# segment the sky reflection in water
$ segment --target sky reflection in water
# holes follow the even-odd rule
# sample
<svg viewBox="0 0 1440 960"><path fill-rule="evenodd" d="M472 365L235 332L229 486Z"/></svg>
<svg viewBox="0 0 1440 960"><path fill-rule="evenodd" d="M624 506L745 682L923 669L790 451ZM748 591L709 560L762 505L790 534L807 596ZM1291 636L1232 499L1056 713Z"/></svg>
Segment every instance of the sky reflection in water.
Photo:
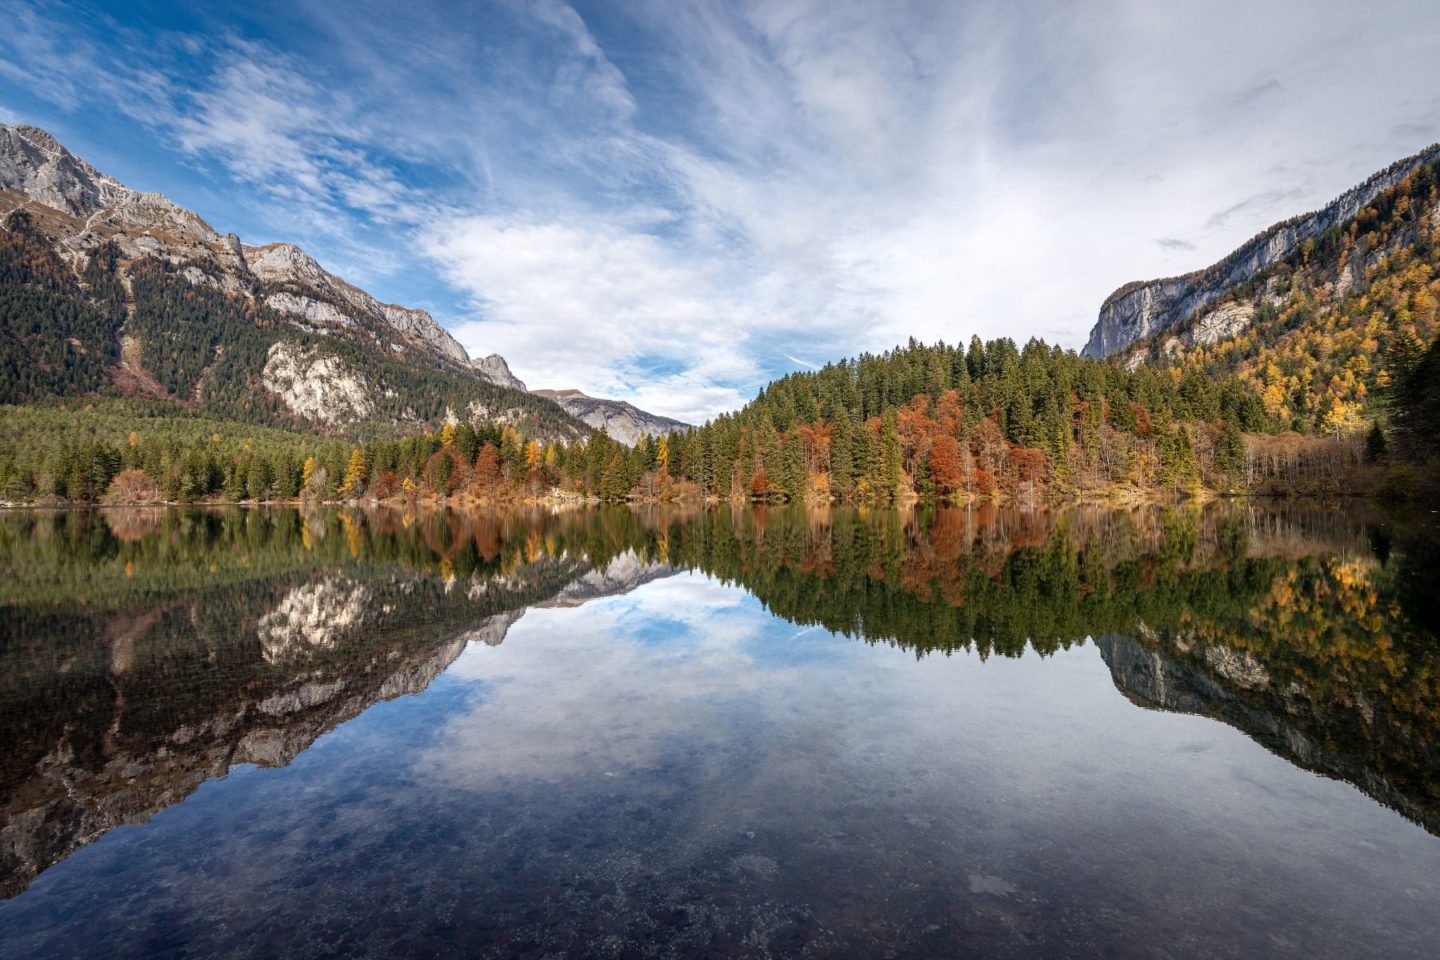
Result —
<svg viewBox="0 0 1440 960"><path fill-rule="evenodd" d="M1181 676L1158 666L1165 653L1124 635L1023 657L929 654L851 639L775 616L744 587L621 552L588 585L492 621L484 635L435 636L447 669L417 693L368 704L306 748L273 770L243 764L163 803L147 824L114 828L49 868L0 908L0 956L245 955L657 955L1214 956L1427 956L1440 937L1440 839L1350 784L1302 769L1228 722L1138 707L1157 690L1125 688L1153 658L1152 684ZM1253 677L1217 658L1186 696L1216 698L1215 713L1260 709L1245 697ZM284 709L314 710L330 675L300 660L290 673L312 670ZM50 769L9 791L10 811L39 778L66 775ZM409 662L375 649L372 663ZM6 842L26 834L12 815Z"/></svg>

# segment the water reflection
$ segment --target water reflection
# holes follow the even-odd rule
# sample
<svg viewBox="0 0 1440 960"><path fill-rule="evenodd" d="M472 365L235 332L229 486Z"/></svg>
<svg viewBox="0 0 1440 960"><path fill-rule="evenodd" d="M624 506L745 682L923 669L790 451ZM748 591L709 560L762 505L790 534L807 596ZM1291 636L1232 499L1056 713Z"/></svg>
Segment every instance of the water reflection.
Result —
<svg viewBox="0 0 1440 960"><path fill-rule="evenodd" d="M1143 923L1193 937L1177 858L1231 856L1227 884L1262 884L1289 852L1276 845L1303 810L1313 848L1382 876L1371 917L1402 916L1440 851L1408 865L1383 856L1402 836L1347 795L1292 781L1234 742L1147 722L1130 705L1221 720L1293 765L1345 781L1433 833L1440 833L1440 692L1425 528L1328 512L1215 506L1188 510L990 511L601 510L467 515L275 510L9 513L0 517L0 886L27 951L104 935L122 902L92 902L60 880L19 897L41 872L112 830L178 806L189 812L154 825L168 845L120 838L68 875L100 868L173 891L175 866L154 859L222 836L226 858L292 895L318 882L355 912L325 928L360 952L395 954L458 941L426 901L378 926L372 910L402 874L421 900L462 878L484 922L466 934L481 952L574 951L604 935L614 955L665 940L738 955L857 950L862 942L940 953L1001 947L1017 954L1087 953ZM250 764L288 770L264 783L240 776L216 788L256 817L291 823L289 838L251 826L201 785ZM1107 928L1064 885L1082 879L1119 890ZM1283 937L1305 938L1295 904L1248 891L1287 919ZM1206 817L1225 807L1250 822L1219 843ZM1318 917L1346 880L1305 878ZM1349 927L1311 945L1320 956L1365 940ZM1399 953L1433 930L1382 930ZM179 942L231 947L176 921ZM1269 917L1249 921L1259 950L1276 931ZM1250 783L1267 809L1235 805ZM385 715L375 704L428 690ZM1129 818L1085 817L1078 811L1125 809ZM1236 797L1209 796L1218 772ZM206 901L189 911L241 909ZM270 952L308 953L278 940ZM190 897L222 895L199 882Z"/></svg>

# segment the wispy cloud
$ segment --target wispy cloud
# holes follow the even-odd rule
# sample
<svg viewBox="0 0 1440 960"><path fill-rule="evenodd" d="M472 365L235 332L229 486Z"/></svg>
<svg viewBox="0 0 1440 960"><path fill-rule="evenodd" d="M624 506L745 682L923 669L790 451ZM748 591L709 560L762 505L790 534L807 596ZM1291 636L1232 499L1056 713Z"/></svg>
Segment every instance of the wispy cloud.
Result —
<svg viewBox="0 0 1440 960"><path fill-rule="evenodd" d="M788 353L782 355L790 362L808 369L815 370L821 369L821 365L813 362L805 360Z"/></svg>

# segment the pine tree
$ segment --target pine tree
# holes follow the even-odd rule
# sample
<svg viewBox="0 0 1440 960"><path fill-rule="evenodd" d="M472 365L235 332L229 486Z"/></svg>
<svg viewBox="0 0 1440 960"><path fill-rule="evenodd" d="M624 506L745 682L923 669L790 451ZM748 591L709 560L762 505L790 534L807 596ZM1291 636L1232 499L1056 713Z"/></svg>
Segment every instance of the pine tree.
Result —
<svg viewBox="0 0 1440 960"><path fill-rule="evenodd" d="M1237 424L1233 421L1226 421L1215 443L1214 458L1216 468L1225 476L1234 479L1239 473L1245 461L1246 452L1243 436Z"/></svg>
<svg viewBox="0 0 1440 960"><path fill-rule="evenodd" d="M883 497L894 498L898 497L901 491L903 482L903 453L897 423L896 411L892 408L887 410L883 418L880 438L881 446L881 493Z"/></svg>
<svg viewBox="0 0 1440 960"><path fill-rule="evenodd" d="M610 458L603 471L600 484L600 496L608 500L623 500L629 489L625 459L622 450L617 447L611 453Z"/></svg>
<svg viewBox="0 0 1440 960"><path fill-rule="evenodd" d="M835 496L843 499L849 497L854 489L855 471L853 447L853 425L846 412L842 408L841 417L834 422L831 449L831 491Z"/></svg>
<svg viewBox="0 0 1440 960"><path fill-rule="evenodd" d="M1378 421L1373 421L1366 437L1364 454L1366 462L1377 463L1385 459L1388 445L1385 435Z"/></svg>

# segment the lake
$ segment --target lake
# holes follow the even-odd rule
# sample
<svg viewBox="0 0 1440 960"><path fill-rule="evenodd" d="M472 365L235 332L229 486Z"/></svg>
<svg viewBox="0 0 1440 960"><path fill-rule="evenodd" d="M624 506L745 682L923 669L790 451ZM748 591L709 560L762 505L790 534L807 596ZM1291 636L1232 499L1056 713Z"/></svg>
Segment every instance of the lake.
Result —
<svg viewBox="0 0 1440 960"><path fill-rule="evenodd" d="M1440 949L1440 550L1431 516L1369 516L1364 510L1215 504L1202 507L1062 510L535 509L488 513L265 509L0 512L0 957L702 957L1434 957Z"/></svg>

